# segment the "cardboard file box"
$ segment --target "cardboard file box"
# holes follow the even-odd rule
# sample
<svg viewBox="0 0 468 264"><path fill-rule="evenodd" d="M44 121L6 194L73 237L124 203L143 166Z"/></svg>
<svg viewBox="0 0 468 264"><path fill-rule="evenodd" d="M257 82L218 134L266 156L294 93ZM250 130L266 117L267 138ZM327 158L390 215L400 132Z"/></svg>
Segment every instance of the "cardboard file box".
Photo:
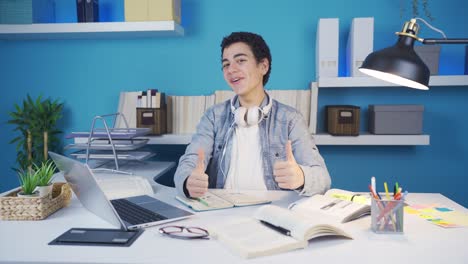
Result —
<svg viewBox="0 0 468 264"><path fill-rule="evenodd" d="M171 20L177 22L179 25L181 22L181 7L180 0L125 0L124 5L125 21L166 21Z"/></svg>
<svg viewBox="0 0 468 264"><path fill-rule="evenodd" d="M360 107L356 106L348 105L327 105L326 108L326 124L327 132L333 135L338 136L359 136L360 114Z"/></svg>
<svg viewBox="0 0 468 264"><path fill-rule="evenodd" d="M424 105L369 105L369 132L375 134L422 134Z"/></svg>
<svg viewBox="0 0 468 264"><path fill-rule="evenodd" d="M55 2L52 0L0 0L0 24L20 24L43 23L55 23Z"/></svg>
<svg viewBox="0 0 468 264"><path fill-rule="evenodd" d="M167 119L166 121L167 113L165 106L161 108L137 108L137 128L151 128L150 134L155 135L159 135L167 133Z"/></svg>

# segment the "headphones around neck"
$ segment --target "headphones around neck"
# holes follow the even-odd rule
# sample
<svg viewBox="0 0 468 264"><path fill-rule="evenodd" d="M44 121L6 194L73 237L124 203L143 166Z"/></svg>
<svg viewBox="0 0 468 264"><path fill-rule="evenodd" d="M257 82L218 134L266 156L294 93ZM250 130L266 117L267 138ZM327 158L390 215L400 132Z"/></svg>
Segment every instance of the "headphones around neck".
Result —
<svg viewBox="0 0 468 264"><path fill-rule="evenodd" d="M266 118L272 106L272 101L266 93L268 103L262 108L255 106L248 108L240 106L237 109L234 105L237 99L238 101L238 96L234 96L231 100L231 111L234 115L234 121L237 125L242 127L246 127L259 124L262 120Z"/></svg>

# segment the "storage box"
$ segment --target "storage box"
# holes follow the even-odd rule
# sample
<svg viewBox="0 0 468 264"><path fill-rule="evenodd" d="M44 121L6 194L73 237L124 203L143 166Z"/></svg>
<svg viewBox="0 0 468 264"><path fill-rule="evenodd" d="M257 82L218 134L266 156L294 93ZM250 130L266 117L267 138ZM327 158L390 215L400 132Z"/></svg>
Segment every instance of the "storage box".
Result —
<svg viewBox="0 0 468 264"><path fill-rule="evenodd" d="M375 134L422 134L424 105L369 105L369 132Z"/></svg>
<svg viewBox="0 0 468 264"><path fill-rule="evenodd" d="M441 47L438 45L424 45L422 46L414 46L414 50L423 61L429 69L431 75L438 75L439 64L440 50Z"/></svg>
<svg viewBox="0 0 468 264"><path fill-rule="evenodd" d="M124 5L125 21L163 21L172 20L180 24L181 20L181 9L180 0L125 0Z"/></svg>
<svg viewBox="0 0 468 264"><path fill-rule="evenodd" d="M356 106L348 105L327 105L326 108L326 124L327 132L333 135L338 136L359 136L360 112L360 107Z"/></svg>
<svg viewBox="0 0 468 264"><path fill-rule="evenodd" d="M166 118L167 116L166 109L165 105L160 108L137 108L137 128L150 128L151 130L150 134L155 135L159 135L167 133L167 122Z"/></svg>
<svg viewBox="0 0 468 264"><path fill-rule="evenodd" d="M40 197L17 197L17 193L22 190L19 188L8 193L4 196L0 198L0 220L41 220L46 218L51 214L64 207L70 204L72 194L69 184L63 182L53 183L52 195Z"/></svg>
<svg viewBox="0 0 468 264"><path fill-rule="evenodd" d="M55 23L55 2L52 0L0 0L0 24L20 24L43 23Z"/></svg>

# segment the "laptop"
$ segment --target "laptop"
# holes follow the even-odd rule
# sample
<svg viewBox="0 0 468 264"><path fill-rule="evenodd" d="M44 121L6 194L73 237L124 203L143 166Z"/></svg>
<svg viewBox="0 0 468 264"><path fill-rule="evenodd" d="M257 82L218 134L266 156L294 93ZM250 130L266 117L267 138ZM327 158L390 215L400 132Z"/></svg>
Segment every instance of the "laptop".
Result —
<svg viewBox="0 0 468 264"><path fill-rule="evenodd" d="M119 227L124 230L132 230L161 224L187 218L194 214L163 202L155 198L146 195L117 199L109 200L104 193L98 184L92 171L86 164L52 152L48 153L59 169L63 173L66 180L77 197L86 209L115 226Z"/></svg>

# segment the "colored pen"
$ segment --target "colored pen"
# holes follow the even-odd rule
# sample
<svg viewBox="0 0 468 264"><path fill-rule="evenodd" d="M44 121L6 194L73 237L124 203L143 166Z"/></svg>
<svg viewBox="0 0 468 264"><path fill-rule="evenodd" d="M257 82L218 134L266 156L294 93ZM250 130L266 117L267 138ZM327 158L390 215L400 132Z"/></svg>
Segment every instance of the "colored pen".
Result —
<svg viewBox="0 0 468 264"><path fill-rule="evenodd" d="M371 194L374 198L377 205L378 206L380 211L384 211L384 207L379 196L378 196L372 188L372 187L369 183L368 187L371 193ZM392 224L395 225L394 221L395 220L391 219L392 220Z"/></svg>
<svg viewBox="0 0 468 264"><path fill-rule="evenodd" d="M287 236L291 236L291 232L288 230L282 227L274 225L263 220L260 220L261 223L270 228L282 234Z"/></svg>
<svg viewBox="0 0 468 264"><path fill-rule="evenodd" d="M389 201L390 199L390 198L387 184L388 183L384 182L384 187L386 195L386 197Z"/></svg>
<svg viewBox="0 0 468 264"><path fill-rule="evenodd" d="M195 199L204 205L208 207L210 206L204 199L200 198L197 198Z"/></svg>
<svg viewBox="0 0 468 264"><path fill-rule="evenodd" d="M380 198L376 195L375 191L371 185L368 186L368 187L372 196L375 197L373 198L378 200Z"/></svg>
<svg viewBox="0 0 468 264"><path fill-rule="evenodd" d="M395 184L395 196L398 192L399 194L399 186L397 181Z"/></svg>
<svg viewBox="0 0 468 264"><path fill-rule="evenodd" d="M396 205L404 203L405 198L408 193L408 191L404 191L406 192L401 196L401 201L397 203L393 203L386 206L384 210L381 212L377 218L378 221L387 215Z"/></svg>
<svg viewBox="0 0 468 264"><path fill-rule="evenodd" d="M377 193L376 188L376 181L374 176L372 176L371 179L371 186L373 190L373 191Z"/></svg>
<svg viewBox="0 0 468 264"><path fill-rule="evenodd" d="M396 203L393 203L392 206L388 206L384 209L386 210L382 212L381 213L378 217L378 220L382 219L381 218L385 217L401 207L402 206L404 205L404 201L406 196L408 193L408 191L404 191L406 192L402 195L400 202Z"/></svg>

